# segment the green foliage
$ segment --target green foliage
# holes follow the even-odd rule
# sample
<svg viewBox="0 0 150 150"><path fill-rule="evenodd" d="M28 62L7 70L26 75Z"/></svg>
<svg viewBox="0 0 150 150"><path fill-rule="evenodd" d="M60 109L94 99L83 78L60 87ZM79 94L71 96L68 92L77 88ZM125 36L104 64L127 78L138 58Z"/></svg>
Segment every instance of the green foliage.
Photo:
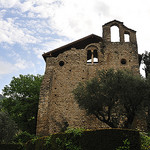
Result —
<svg viewBox="0 0 150 150"><path fill-rule="evenodd" d="M79 145L75 144L76 143L72 140L74 139L69 139L67 138L63 140L61 140L58 138L57 137L56 142L58 145L58 150L62 150L62 148L65 150L81 150L81 147ZM59 142L58 143L58 141L59 141Z"/></svg>
<svg viewBox="0 0 150 150"><path fill-rule="evenodd" d="M147 124L147 130L150 131L150 77L149 75L146 79L147 87L149 88L145 89L145 91L147 100L145 102L145 106L148 107L147 112L146 118Z"/></svg>
<svg viewBox="0 0 150 150"><path fill-rule="evenodd" d="M145 134L146 133L141 133L141 150L149 150L150 148L150 137Z"/></svg>
<svg viewBox="0 0 150 150"><path fill-rule="evenodd" d="M5 111L6 110L12 118L17 124L20 130L21 129L22 131L26 131L32 134L35 134L36 130L37 115L38 107L39 95L41 82L42 80L42 76L40 75L35 76L33 75L21 75L18 77L13 77L13 78L9 85L6 85L3 90L3 94L6 98L3 100L2 105Z"/></svg>
<svg viewBox="0 0 150 150"><path fill-rule="evenodd" d="M82 135L82 134L84 130L85 129L75 128L69 128L64 132L68 135L66 137L62 139L58 137L57 139L56 137L56 141L55 141L57 145L57 149L60 150L64 149L65 150L81 150L81 146L80 146L78 141L77 138Z"/></svg>
<svg viewBox="0 0 150 150"><path fill-rule="evenodd" d="M32 148L31 149L33 149L34 145L37 150L41 149L44 150L49 150L49 149L53 150L57 149L58 150L81 150L81 146L80 146L78 138L81 136L84 130L85 129L74 128L76 129L72 128L69 128L65 133L59 134L54 134L47 137L34 139L34 143L32 138L31 142L28 142L26 147L28 148L26 149L30 149L30 148L32 144Z"/></svg>
<svg viewBox="0 0 150 150"><path fill-rule="evenodd" d="M64 132L66 133L73 134L75 136L81 136L84 131L86 130L82 128L66 128L68 129Z"/></svg>
<svg viewBox="0 0 150 150"><path fill-rule="evenodd" d="M5 97L0 94L0 101L5 98Z"/></svg>
<svg viewBox="0 0 150 150"><path fill-rule="evenodd" d="M52 143L50 142L52 142L51 139L52 136L51 135L45 138L45 144L44 145L47 149L50 148Z"/></svg>
<svg viewBox="0 0 150 150"><path fill-rule="evenodd" d="M140 138L139 133L138 131L117 129L105 129L93 131L83 131L82 135L78 130L80 131L80 129L70 129L69 133L65 133L53 134L47 137L44 137L38 138L33 144L32 141L26 143L26 149L31 150L35 149L38 150L84 150L99 150L97 149L106 150L114 150L118 147L119 147L122 142L124 139L128 139L129 142L130 140L130 149L135 150L139 150L140 148ZM126 148L128 144L129 146L129 143L124 141ZM74 132L70 132L71 130ZM73 131L75 130L77 130L77 131Z"/></svg>
<svg viewBox="0 0 150 150"><path fill-rule="evenodd" d="M36 144L34 143L40 138L37 136L33 136L35 137L31 139L32 144Z"/></svg>
<svg viewBox="0 0 150 150"><path fill-rule="evenodd" d="M116 150L130 150L130 141L127 139L123 141L123 146L119 146Z"/></svg>
<svg viewBox="0 0 150 150"><path fill-rule="evenodd" d="M146 51L144 51L146 52L142 54L142 60L145 65L144 69L145 71L146 78L147 78L150 72L150 52Z"/></svg>
<svg viewBox="0 0 150 150"><path fill-rule="evenodd" d="M16 134L17 130L17 126L13 120L9 117L9 114L4 112L0 111L0 143L8 143L12 141L14 135Z"/></svg>
<svg viewBox="0 0 150 150"><path fill-rule="evenodd" d="M25 143L30 140L33 139L34 139L35 136L30 134L31 133L27 133L25 130L24 132L22 132L16 135L13 140L14 143Z"/></svg>
<svg viewBox="0 0 150 150"><path fill-rule="evenodd" d="M150 89L147 84L145 79L135 75L131 72L118 70L116 71L112 69L108 70L109 71L103 70L98 72L96 77L95 77L90 80L83 83L79 83L79 84L75 90L73 91L75 99L78 103L80 107L80 108L85 109L88 114L92 114L94 115L101 121L113 128L119 127L130 128L134 119L135 115L136 115L140 112L143 107L143 102L147 97L146 93L146 89Z"/></svg>
<svg viewBox="0 0 150 150"><path fill-rule="evenodd" d="M60 150L62 149L62 145L64 145L63 140L59 139L61 138L56 138L57 149Z"/></svg>

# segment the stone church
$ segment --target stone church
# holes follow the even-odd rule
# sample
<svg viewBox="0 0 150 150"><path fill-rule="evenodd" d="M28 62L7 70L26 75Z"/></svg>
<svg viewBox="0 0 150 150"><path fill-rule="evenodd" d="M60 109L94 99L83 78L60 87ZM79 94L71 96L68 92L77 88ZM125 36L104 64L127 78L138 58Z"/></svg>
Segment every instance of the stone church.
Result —
<svg viewBox="0 0 150 150"><path fill-rule="evenodd" d="M41 86L39 106L38 112L37 125L37 135L48 135L51 133L57 133L61 131L67 127L78 127L88 129L97 129L107 127L106 125L98 120L92 116L87 116L84 110L81 110L75 100L72 92L76 87L78 83L89 79L92 77L94 77L97 70L113 68L116 69L129 69L138 74L139 72L139 61L137 47L136 35L136 31L133 30L127 27L120 21L115 20L102 25L103 33L102 37L92 34L73 42L48 52L43 54L43 57L46 63L46 68L44 78ZM113 26L117 26L119 30L119 34L120 42L111 42L111 29ZM129 41L125 41L126 34L129 38Z"/></svg>

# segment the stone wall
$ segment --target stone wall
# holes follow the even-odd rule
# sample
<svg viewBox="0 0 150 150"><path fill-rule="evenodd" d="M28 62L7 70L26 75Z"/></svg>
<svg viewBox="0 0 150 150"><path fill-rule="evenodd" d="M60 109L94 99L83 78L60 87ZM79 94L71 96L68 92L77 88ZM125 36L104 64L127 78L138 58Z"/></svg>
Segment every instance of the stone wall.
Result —
<svg viewBox="0 0 150 150"><path fill-rule="evenodd" d="M131 70L135 73L139 73L139 66L138 59L137 46L134 35L134 42L111 42L108 37L103 37L105 40L99 43L92 43L88 45L83 49L79 49L73 48L62 53L61 53L56 57L46 57L46 69L41 89L39 106L37 128L37 135L47 135L51 133L59 132L66 128L67 126L72 127L79 127L91 129L97 129L105 127L109 127L107 125L102 123L93 116L87 116L84 110L79 109L78 105L74 99L72 91L75 89L78 83L89 79L95 76L97 70L113 68L116 69L126 69ZM87 63L87 56L88 50L94 48L97 52L98 62L93 62ZM106 30L103 36L107 36ZM109 24L106 24L107 28L110 27ZM120 24L120 22L114 22L116 23Z"/></svg>

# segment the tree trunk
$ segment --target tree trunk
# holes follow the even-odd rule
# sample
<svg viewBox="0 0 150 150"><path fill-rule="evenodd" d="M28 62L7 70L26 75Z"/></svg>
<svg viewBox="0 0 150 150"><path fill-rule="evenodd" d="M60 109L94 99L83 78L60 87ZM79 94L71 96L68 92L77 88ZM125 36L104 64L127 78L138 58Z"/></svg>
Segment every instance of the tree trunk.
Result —
<svg viewBox="0 0 150 150"><path fill-rule="evenodd" d="M134 120L135 115L133 113L131 116L130 114L127 118L127 121L125 123L124 128L128 128L131 129L132 128L132 124Z"/></svg>

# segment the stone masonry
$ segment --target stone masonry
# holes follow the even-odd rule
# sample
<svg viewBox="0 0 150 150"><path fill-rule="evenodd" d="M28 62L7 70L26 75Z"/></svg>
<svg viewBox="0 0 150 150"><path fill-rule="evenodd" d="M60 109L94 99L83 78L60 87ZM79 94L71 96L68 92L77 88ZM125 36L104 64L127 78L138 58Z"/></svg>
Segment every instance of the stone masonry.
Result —
<svg viewBox="0 0 150 150"><path fill-rule="evenodd" d="M75 100L72 92L76 87L78 83L89 79L95 76L97 70L113 68L116 69L130 69L135 73L139 74L139 61L138 57L136 35L136 31L130 29L123 25L123 23L116 20L110 22L103 25L103 38L93 34L61 47L49 52L43 54L46 64L46 68L44 78L41 86L39 106L37 122L37 135L48 135L51 133L57 133L61 131L67 127L76 127L92 129L97 129L107 127L106 125L95 118L95 117L87 115L84 110L81 110ZM117 26L119 30L120 42L111 42L111 30L110 30L112 26ZM129 42L125 42L124 37L126 33L129 37Z"/></svg>

